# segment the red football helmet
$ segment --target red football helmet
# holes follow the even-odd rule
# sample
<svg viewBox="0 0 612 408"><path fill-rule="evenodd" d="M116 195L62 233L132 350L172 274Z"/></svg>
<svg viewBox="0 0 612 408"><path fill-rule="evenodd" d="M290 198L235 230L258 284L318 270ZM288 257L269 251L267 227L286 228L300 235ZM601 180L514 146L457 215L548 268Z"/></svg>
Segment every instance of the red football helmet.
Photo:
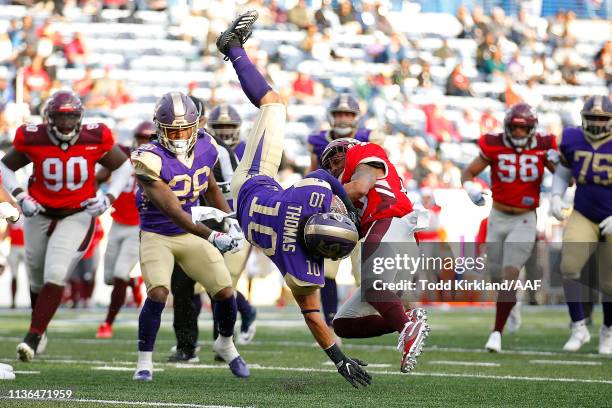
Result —
<svg viewBox="0 0 612 408"><path fill-rule="evenodd" d="M516 148L521 149L528 145L535 133L538 122L536 110L526 103L519 103L512 106L506 113L504 121L504 134L508 141ZM523 129L518 136L516 133L517 128Z"/></svg>
<svg viewBox="0 0 612 408"><path fill-rule="evenodd" d="M84 112L84 108L80 99L73 91L67 90L61 90L52 94L46 103L43 114L45 122L48 124L50 133L59 140L64 142L68 142L78 136Z"/></svg>
<svg viewBox="0 0 612 408"><path fill-rule="evenodd" d="M142 121L134 130L134 146L136 147L142 144L148 143L156 133L157 129L155 125L152 121Z"/></svg>

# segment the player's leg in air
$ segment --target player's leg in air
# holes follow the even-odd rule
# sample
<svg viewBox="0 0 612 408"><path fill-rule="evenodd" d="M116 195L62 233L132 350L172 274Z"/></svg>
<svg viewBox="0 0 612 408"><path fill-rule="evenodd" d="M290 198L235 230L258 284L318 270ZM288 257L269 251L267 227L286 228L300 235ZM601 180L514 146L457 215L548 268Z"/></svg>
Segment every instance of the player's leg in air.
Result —
<svg viewBox="0 0 612 408"><path fill-rule="evenodd" d="M96 336L98 338L112 338L113 334L112 330L112 326L117 316L125 302L127 289L132 279L129 275L132 270L138 261L138 250L139 230L137 225L130 225L124 224L114 221L109 233L104 261L104 278L105 284L113 286L109 305L105 321L99 327Z"/></svg>
<svg viewBox="0 0 612 408"><path fill-rule="evenodd" d="M367 281L371 275L362 271L372 269L371 261L375 257L393 257L393 254L386 254L386 247L373 251L379 244L385 242L394 243L403 242L408 250L418 256L418 250L414 236L410 231L408 226L399 218L390 218L376 221L364 239L361 251L363 257L360 266L362 278L366 280L341 307L333 320L333 327L337 335L343 338L369 338L395 332L399 334L398 349L402 354L400 366L400 372L410 372L417 365L417 359L421 354L430 330L427 320L427 312L421 308L405 310L403 302L395 292L362 288L373 288L373 283ZM399 281L397 276L387 276L387 271L381 281L386 282Z"/></svg>
<svg viewBox="0 0 612 408"><path fill-rule="evenodd" d="M257 13L252 10L239 16L217 40L217 48L232 64L238 76L242 89L248 98L260 111L248 137L244 155L232 178L231 191L238 209L242 206L238 199L242 187L252 176L264 176L263 183L274 182L273 178L278 172L282 155L286 109L279 94L273 90L249 59L242 46L251 34L252 25L257 18ZM320 297L317 289L324 283L317 284L306 282L306 271L302 275L295 271L282 271L311 332L321 347L335 364L340 374L355 387L368 385L371 381L370 375L360 367L365 363L345 356L334 341L333 334L329 329L320 313ZM259 225L269 234L274 235L272 227ZM301 266L316 262L305 259ZM321 277L319 269L316 276ZM268 247L268 256L272 256ZM251 236L250 241L255 244ZM299 275L303 280L293 274ZM252 231L246 234L251 235Z"/></svg>

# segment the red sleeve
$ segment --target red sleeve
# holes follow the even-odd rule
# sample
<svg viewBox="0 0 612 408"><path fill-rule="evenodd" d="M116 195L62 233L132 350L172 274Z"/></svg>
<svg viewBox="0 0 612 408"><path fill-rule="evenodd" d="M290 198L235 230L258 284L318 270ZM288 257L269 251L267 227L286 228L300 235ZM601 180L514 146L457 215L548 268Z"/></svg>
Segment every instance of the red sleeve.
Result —
<svg viewBox="0 0 612 408"><path fill-rule="evenodd" d="M486 137L488 135L483 135L479 138L478 143L478 145L480 149L480 154L485 160L490 161L492 160L493 156L491 149L489 144L487 144Z"/></svg>
<svg viewBox="0 0 612 408"><path fill-rule="evenodd" d="M343 173L343 182L348 182L352 177L358 165L376 162L384 165L385 176L388 171L386 160L386 153L382 147L373 143L362 143L351 148L347 153L346 158L345 169Z"/></svg>
<svg viewBox="0 0 612 408"><path fill-rule="evenodd" d="M102 147L104 152L107 152L111 150L115 143L115 141L112 133L110 129L105 125L101 123L100 125L102 133Z"/></svg>
<svg viewBox="0 0 612 408"><path fill-rule="evenodd" d="M26 125L22 125L17 129L13 143L13 145L14 149L20 152L24 152L24 154L27 150L27 146L25 142L25 137L24 133Z"/></svg>

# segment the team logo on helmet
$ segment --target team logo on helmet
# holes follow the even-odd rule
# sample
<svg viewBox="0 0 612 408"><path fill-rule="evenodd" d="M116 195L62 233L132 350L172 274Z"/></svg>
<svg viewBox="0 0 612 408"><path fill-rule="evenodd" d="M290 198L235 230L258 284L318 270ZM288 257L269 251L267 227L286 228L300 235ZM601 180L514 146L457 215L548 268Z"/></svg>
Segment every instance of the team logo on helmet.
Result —
<svg viewBox="0 0 612 408"><path fill-rule="evenodd" d="M335 135L341 136L347 136L355 130L358 124L360 113L359 103L353 96L348 93L341 93L330 103L328 110L328 119L333 131ZM349 113L354 115L353 119L337 119L335 116L336 113Z"/></svg>
<svg viewBox="0 0 612 408"><path fill-rule="evenodd" d="M517 149L522 149L526 147L532 139L535 134L538 121L536 112L531 106L525 103L518 103L509 108L504 119L504 134L509 143ZM513 133L513 128L518 127L527 128L526 136L516 137Z"/></svg>
<svg viewBox="0 0 612 408"><path fill-rule="evenodd" d="M581 112L582 120L582 128L585 135L590 139L595 141L604 139L612 134L612 102L608 96L591 96L586 101Z"/></svg>
<svg viewBox="0 0 612 408"><path fill-rule="evenodd" d="M320 213L311 216L306 223L304 227L304 240L306 247L310 253L316 256L335 260L344 258L350 254L360 238L355 225L348 216L340 213Z"/></svg>
<svg viewBox="0 0 612 408"><path fill-rule="evenodd" d="M154 119L160 143L169 151L177 155L186 155L190 154L197 140L199 113L197 108L192 100L187 96L180 92L171 92L163 95L157 103L155 108ZM185 130L189 128L189 136L185 139L169 139L168 132Z"/></svg>
<svg viewBox="0 0 612 408"><path fill-rule="evenodd" d="M49 132L57 139L63 142L69 142L78 137L84 113L84 109L80 99L73 91L65 90L61 90L52 94L44 106L43 111L44 120L48 125Z"/></svg>
<svg viewBox="0 0 612 408"><path fill-rule="evenodd" d="M235 108L228 104L222 104L215 107L211 112L209 116L208 122L210 125L212 134L218 137L231 147L240 141L240 136L241 118Z"/></svg>

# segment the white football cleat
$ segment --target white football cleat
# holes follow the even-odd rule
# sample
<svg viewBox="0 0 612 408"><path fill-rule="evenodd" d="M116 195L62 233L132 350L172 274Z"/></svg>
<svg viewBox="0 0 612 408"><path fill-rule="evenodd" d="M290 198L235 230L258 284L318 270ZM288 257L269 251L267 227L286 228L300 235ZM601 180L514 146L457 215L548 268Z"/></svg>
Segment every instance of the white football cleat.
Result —
<svg viewBox="0 0 612 408"><path fill-rule="evenodd" d="M577 322L573 322L571 325L571 332L570 337L563 347L563 351L574 352L579 350L582 346L590 341L591 337L587 327L584 319Z"/></svg>
<svg viewBox="0 0 612 408"><path fill-rule="evenodd" d="M17 349L18 358L22 361L27 362L31 361L34 358L35 354L35 350L26 342L22 342L18 344Z"/></svg>
<svg viewBox="0 0 612 408"><path fill-rule="evenodd" d="M599 354L606 355L612 355L612 327L607 327L604 325L602 325L600 330L599 345Z"/></svg>
<svg viewBox="0 0 612 408"><path fill-rule="evenodd" d="M413 370L416 366L418 357L422 354L425 342L430 332L430 328L427 322L427 317L426 313L423 315L414 313L409 315L409 319L400 334L397 348L402 354L402 359L400 365L400 371L403 373L407 373Z"/></svg>
<svg viewBox="0 0 612 408"><path fill-rule="evenodd" d="M485 346L485 349L491 352L501 352L502 347L501 340L501 333L498 331L493 331L490 335L487 342Z"/></svg>
<svg viewBox="0 0 612 408"><path fill-rule="evenodd" d="M521 303L516 303L512 309L510 314L509 314L506 326L506 330L511 333L516 333L519 329L521 325L522 321L521 314Z"/></svg>
<svg viewBox="0 0 612 408"><path fill-rule="evenodd" d="M14 368L10 365L2 363L0 363L0 371L6 371L13 372L14 370Z"/></svg>
<svg viewBox="0 0 612 408"><path fill-rule="evenodd" d="M15 379L15 375L14 372L10 371L8 371L0 370L0 380L13 380Z"/></svg>

